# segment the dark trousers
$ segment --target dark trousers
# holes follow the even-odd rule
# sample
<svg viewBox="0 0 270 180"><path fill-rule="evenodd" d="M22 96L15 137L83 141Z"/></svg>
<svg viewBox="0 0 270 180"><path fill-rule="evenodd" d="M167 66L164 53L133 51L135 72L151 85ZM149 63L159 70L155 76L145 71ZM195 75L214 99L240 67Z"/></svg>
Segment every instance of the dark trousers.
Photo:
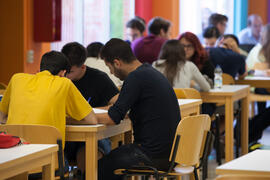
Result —
<svg viewBox="0 0 270 180"><path fill-rule="evenodd" d="M270 125L270 108L267 108L264 112L257 115L252 118L249 122L249 142L255 142L261 139L263 131Z"/></svg>
<svg viewBox="0 0 270 180"><path fill-rule="evenodd" d="M137 144L128 144L115 149L98 161L98 180L121 180L123 176L120 176L114 175L114 170L124 168L130 168L135 165L145 165L152 166L155 164L156 169L157 168L165 166L168 166L168 159L154 160L150 159L141 149Z"/></svg>
<svg viewBox="0 0 270 180"><path fill-rule="evenodd" d="M203 103L202 106L202 114L207 114L211 117L214 113L216 110L216 104L212 103Z"/></svg>
<svg viewBox="0 0 270 180"><path fill-rule="evenodd" d="M258 110L258 114L263 113L266 109L266 102L257 102ZM256 88L255 91L256 94L267 95L269 95L270 93L264 88Z"/></svg>

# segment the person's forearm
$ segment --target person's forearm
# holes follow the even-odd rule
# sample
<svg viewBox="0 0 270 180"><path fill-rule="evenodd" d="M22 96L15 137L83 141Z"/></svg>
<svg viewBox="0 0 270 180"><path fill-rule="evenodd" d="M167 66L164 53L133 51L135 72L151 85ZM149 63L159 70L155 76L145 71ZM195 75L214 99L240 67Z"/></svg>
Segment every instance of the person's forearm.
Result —
<svg viewBox="0 0 270 180"><path fill-rule="evenodd" d="M110 117L107 113L98 113L100 114L96 114L97 119L99 124L114 125L115 125L115 123Z"/></svg>
<svg viewBox="0 0 270 180"><path fill-rule="evenodd" d="M0 124L5 124L7 119L7 115L3 113L0 111Z"/></svg>

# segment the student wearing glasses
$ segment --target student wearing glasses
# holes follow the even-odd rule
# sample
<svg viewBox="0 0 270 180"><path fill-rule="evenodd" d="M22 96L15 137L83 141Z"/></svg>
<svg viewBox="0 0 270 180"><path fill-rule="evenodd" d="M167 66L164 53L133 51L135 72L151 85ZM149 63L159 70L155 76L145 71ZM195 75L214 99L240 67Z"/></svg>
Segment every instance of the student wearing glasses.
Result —
<svg viewBox="0 0 270 180"><path fill-rule="evenodd" d="M212 63L208 60L209 56L206 50L204 49L196 35L190 32L186 32L182 34L181 34L178 39L180 43L184 48L187 60L193 62L208 81L209 83L213 85L214 75L214 67ZM216 107L215 104L209 103L203 103L202 106L202 112L211 116L215 111Z"/></svg>
<svg viewBox="0 0 270 180"><path fill-rule="evenodd" d="M163 46L160 53L159 58L159 60L158 60L153 63L153 67L155 68L165 75L169 81L171 85L175 88L190 88L192 80L197 84L199 85L195 87L195 88L200 91L209 91L210 89L210 85L194 63L186 60L184 47L180 44L178 40L168 40Z"/></svg>

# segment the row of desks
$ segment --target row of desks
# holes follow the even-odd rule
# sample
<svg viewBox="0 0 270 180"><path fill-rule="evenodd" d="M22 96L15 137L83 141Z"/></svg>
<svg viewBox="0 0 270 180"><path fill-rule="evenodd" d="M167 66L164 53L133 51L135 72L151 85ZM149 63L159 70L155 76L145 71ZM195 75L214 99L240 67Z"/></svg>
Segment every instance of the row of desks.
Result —
<svg viewBox="0 0 270 180"><path fill-rule="evenodd" d="M202 100L179 100L179 103L182 117L192 114L199 114L200 110L199 106L202 102L217 103L225 103L225 129L226 133L225 142L225 160L229 161L233 159L233 102L238 100L242 100L241 133L241 140L242 154L246 154L248 150L248 104L249 86L245 85L225 85L220 89L213 89L208 92L201 92ZM86 179L97 179L97 164L98 160L97 151L97 141L101 139L124 133L127 133L131 131L131 124L129 120L125 120L118 125L111 126L97 125L75 126L67 126L66 131L66 141L77 141L85 142L86 154Z"/></svg>
<svg viewBox="0 0 270 180"><path fill-rule="evenodd" d="M225 85L220 89L214 89L207 92L201 93L202 100L188 100L180 99L179 102L182 117L192 114L199 114L200 110L199 106L202 102L217 103L225 103L225 129L226 133L225 142L225 160L229 161L233 159L233 105L235 101L240 100L242 101L241 122L241 144L242 154L246 154L248 151L248 105L249 85ZM91 126L67 126L66 131L66 141L84 141L86 144L86 179L97 179L97 140L107 137L129 132L131 129L131 125L129 121L124 121L118 125L112 126L97 125Z"/></svg>
<svg viewBox="0 0 270 180"><path fill-rule="evenodd" d="M43 167L44 179L49 180L54 179L54 169L55 165L53 160L55 156L55 153L58 149L57 145L40 145L33 144L29 145L23 145L7 149L0 149L0 179L4 179L20 174L19 179L23 179L27 177L27 173L23 173L33 169L37 167ZM120 124L111 126L107 126L99 124L97 125L67 125L66 130L66 140L69 141L81 142L85 142L86 154L86 179L97 179L98 157L97 153L98 153L97 141L102 139L124 133L128 133L132 130L132 126L130 120L126 119L121 122ZM181 109L182 116L187 116L191 114L200 114L200 105L202 104L202 100L198 99L185 99L183 100L179 100L179 105Z"/></svg>

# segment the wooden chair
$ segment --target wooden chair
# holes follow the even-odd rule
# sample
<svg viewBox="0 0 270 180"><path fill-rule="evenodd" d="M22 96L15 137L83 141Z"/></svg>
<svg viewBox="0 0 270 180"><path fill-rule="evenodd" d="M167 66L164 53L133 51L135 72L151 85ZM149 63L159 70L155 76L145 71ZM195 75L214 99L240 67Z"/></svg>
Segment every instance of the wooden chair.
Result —
<svg viewBox="0 0 270 180"><path fill-rule="evenodd" d="M222 83L225 85L231 85L235 84L235 82L234 78L230 75L226 73L223 73L222 76Z"/></svg>
<svg viewBox="0 0 270 180"><path fill-rule="evenodd" d="M174 90L178 99L201 99L201 97L200 92L193 88L174 88Z"/></svg>
<svg viewBox="0 0 270 180"><path fill-rule="evenodd" d="M186 99L186 95L183 89L184 88L174 88L174 91L176 95L177 99Z"/></svg>
<svg viewBox="0 0 270 180"><path fill-rule="evenodd" d="M199 164L200 156L202 151L202 147L204 147L204 140L206 139L208 132L210 128L211 121L209 115L199 115L195 116L190 116L185 118L181 120L176 130L175 137L171 151L171 154L169 160L170 162L169 167L170 167L168 171L157 171L154 167L144 166L137 166L131 169L121 169L115 170L114 174L123 175L126 177L135 176L140 176L144 175L147 176L152 175L158 180L161 178L167 179L169 177L179 177L183 175L190 174L194 173L195 179L198 179L197 171L196 169L196 165Z"/></svg>
<svg viewBox="0 0 270 180"><path fill-rule="evenodd" d="M59 148L58 154L58 158L56 161L56 167L60 167L57 169L59 169L60 179L63 180L64 178L64 160L63 155L62 140L62 136L58 129L54 128L56 127L41 125L0 125L0 130L12 135L17 136L32 144L58 144Z"/></svg>
<svg viewBox="0 0 270 180"><path fill-rule="evenodd" d="M266 176L254 175L222 175L220 176L219 176L215 179L218 180L269 180L270 178L270 176Z"/></svg>

